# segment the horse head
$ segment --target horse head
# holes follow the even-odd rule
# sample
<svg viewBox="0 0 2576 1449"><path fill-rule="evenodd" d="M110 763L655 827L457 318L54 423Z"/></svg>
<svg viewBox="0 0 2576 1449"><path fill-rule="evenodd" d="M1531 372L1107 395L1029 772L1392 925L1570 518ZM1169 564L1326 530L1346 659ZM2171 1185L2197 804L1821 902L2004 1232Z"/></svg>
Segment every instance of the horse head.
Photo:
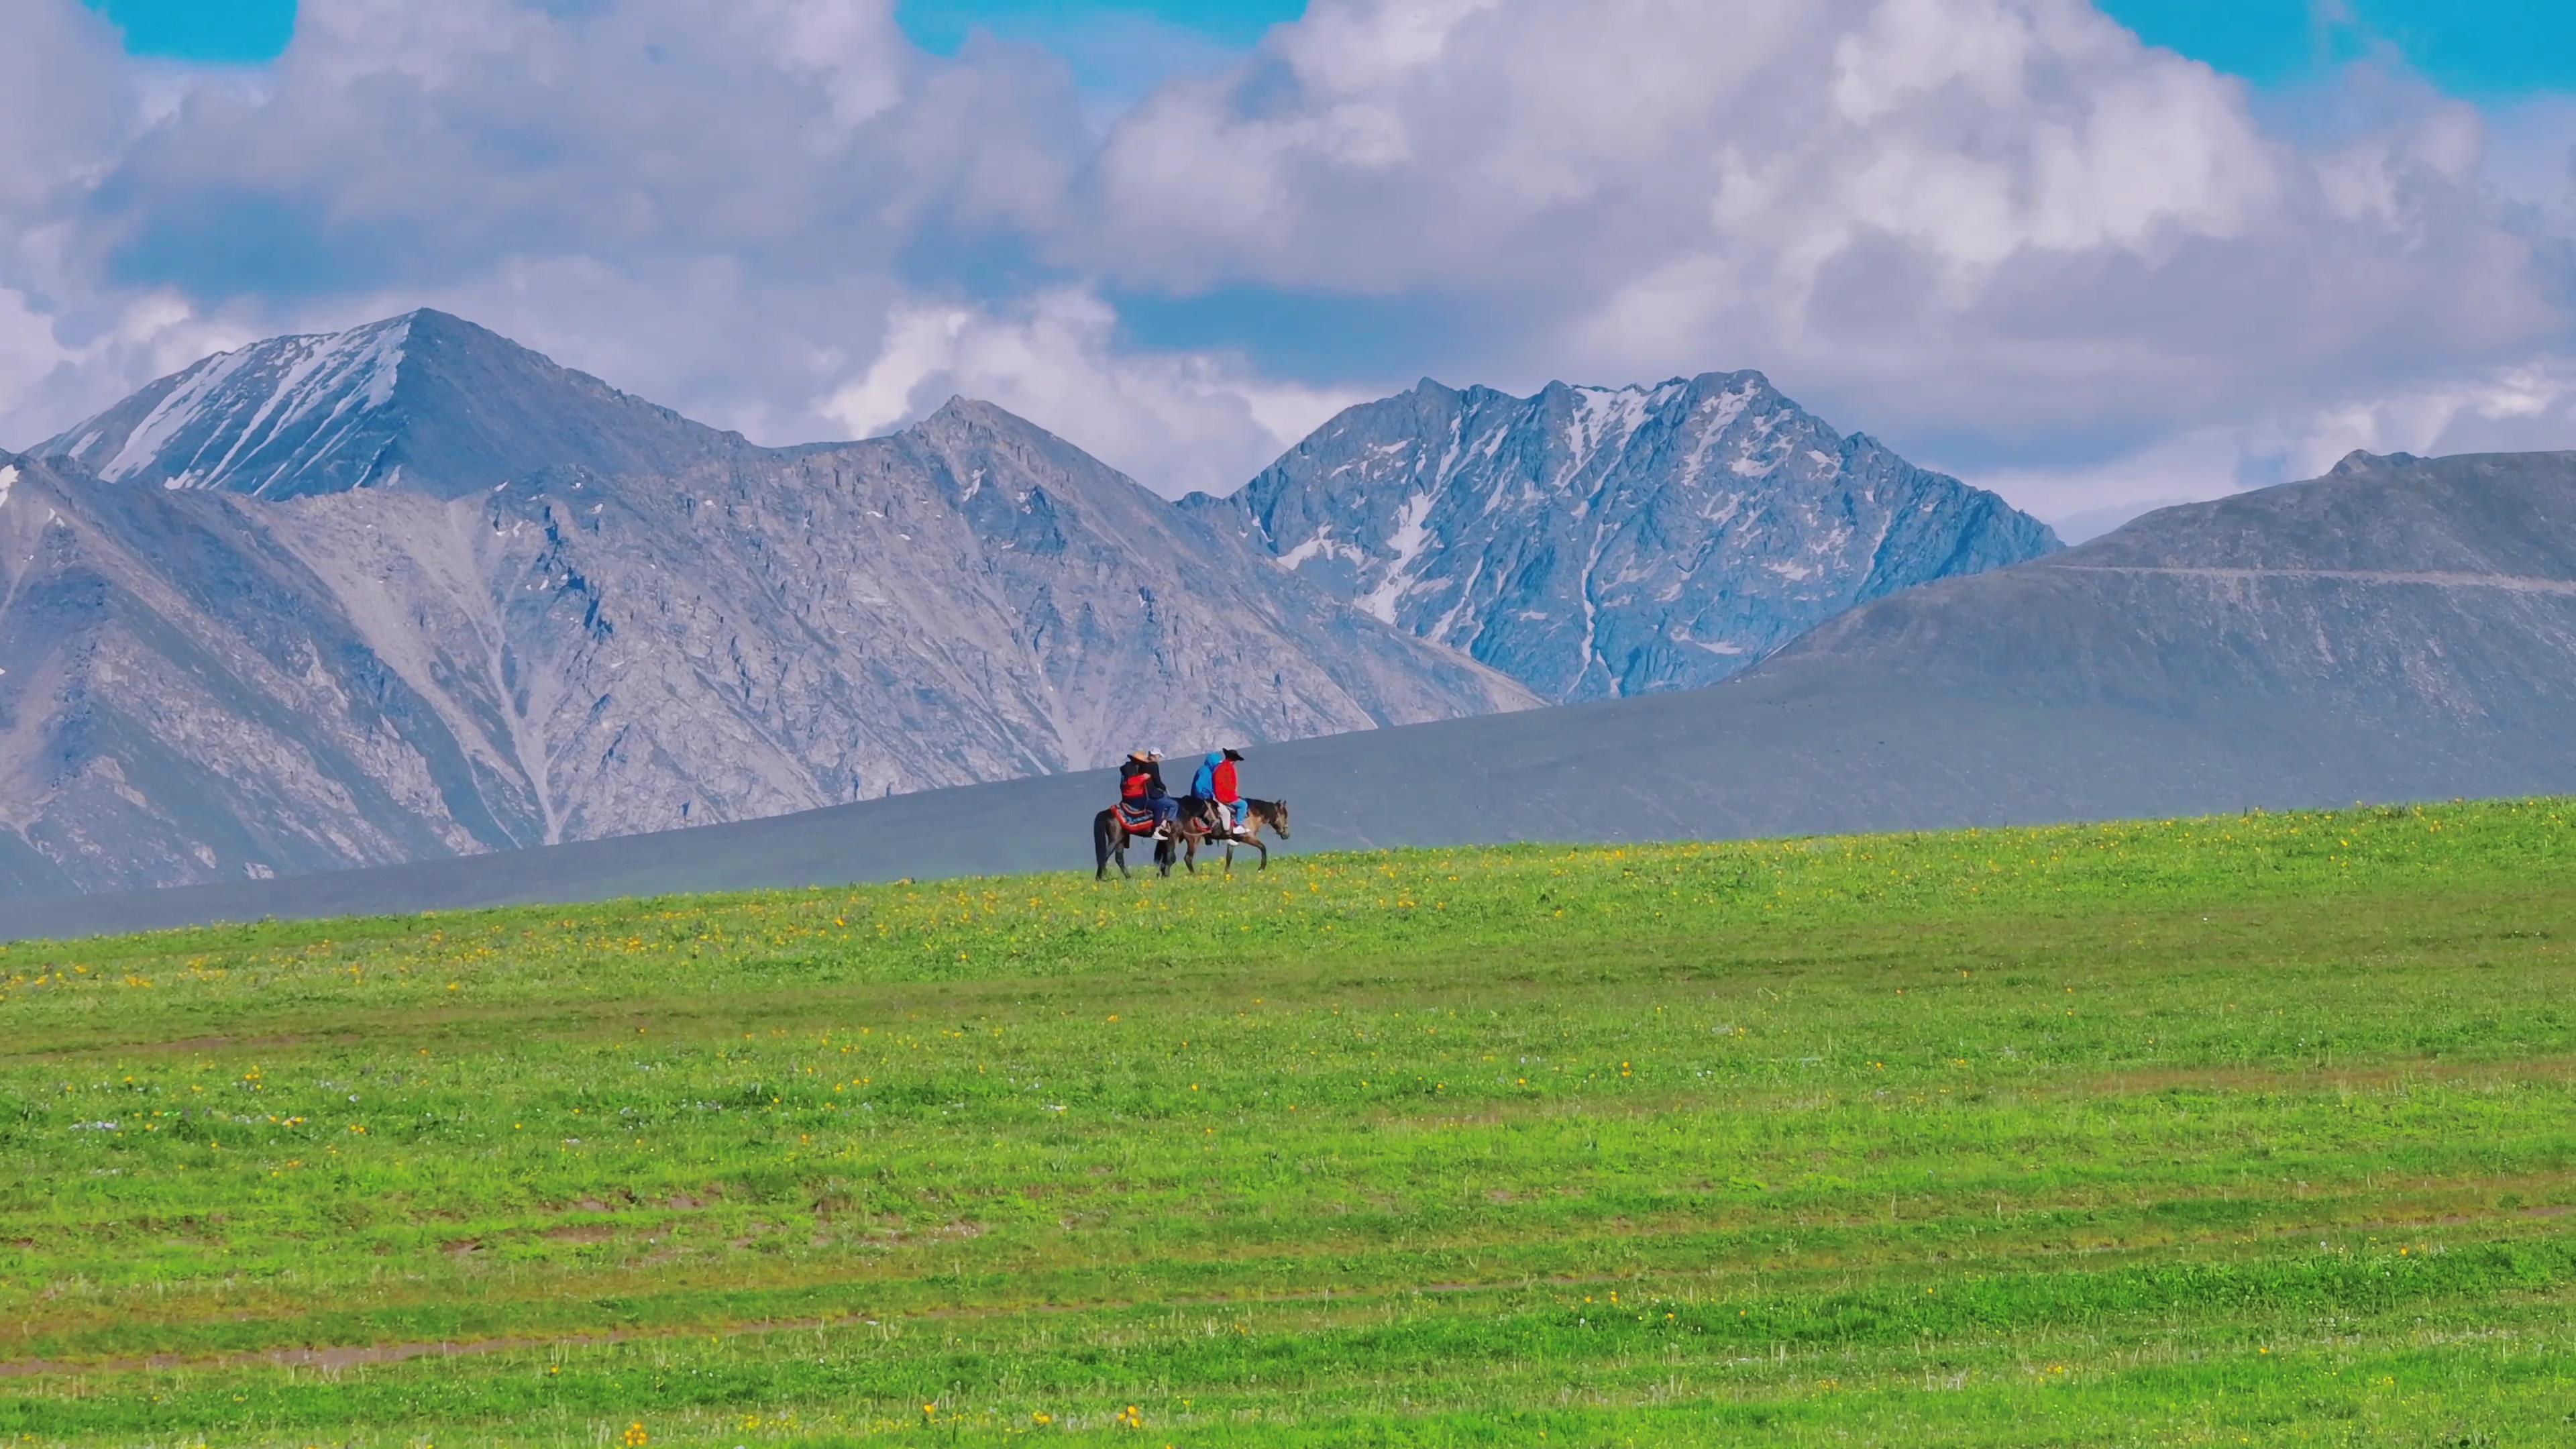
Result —
<svg viewBox="0 0 2576 1449"><path fill-rule="evenodd" d="M1274 827L1282 841L1290 838L1288 807L1285 800L1271 802L1271 819Z"/></svg>

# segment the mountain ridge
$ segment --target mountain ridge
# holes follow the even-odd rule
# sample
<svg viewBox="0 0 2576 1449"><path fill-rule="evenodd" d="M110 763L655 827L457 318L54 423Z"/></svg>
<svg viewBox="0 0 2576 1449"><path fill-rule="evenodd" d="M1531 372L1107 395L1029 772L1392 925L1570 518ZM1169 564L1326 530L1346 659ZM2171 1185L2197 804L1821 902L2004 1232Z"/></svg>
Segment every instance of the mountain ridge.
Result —
<svg viewBox="0 0 2576 1449"><path fill-rule="evenodd" d="M1867 433L1841 434L1795 405L1759 371L1743 370L1607 388L1553 381L1530 397L1424 379L1407 393L1346 409L1234 494L1181 500L1279 558L1282 565L1418 636L1458 648L1560 702L1711 683L1743 670L1802 631L1849 607L1918 583L2039 557L2059 547L2048 528L1989 493L1910 465Z"/></svg>

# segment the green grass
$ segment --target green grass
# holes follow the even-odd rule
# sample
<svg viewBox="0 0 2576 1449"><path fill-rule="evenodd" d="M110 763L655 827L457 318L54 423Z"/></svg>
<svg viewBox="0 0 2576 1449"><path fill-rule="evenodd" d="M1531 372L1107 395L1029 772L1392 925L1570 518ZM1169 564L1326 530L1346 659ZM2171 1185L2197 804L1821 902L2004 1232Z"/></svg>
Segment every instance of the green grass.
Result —
<svg viewBox="0 0 2576 1449"><path fill-rule="evenodd" d="M0 1445L359 1445L666 1445L1073 1442L1197 1445L2565 1445L2576 1428L2576 801L1790 843L1285 857L1269 873L1111 885L1053 877L200 931L0 951Z"/></svg>

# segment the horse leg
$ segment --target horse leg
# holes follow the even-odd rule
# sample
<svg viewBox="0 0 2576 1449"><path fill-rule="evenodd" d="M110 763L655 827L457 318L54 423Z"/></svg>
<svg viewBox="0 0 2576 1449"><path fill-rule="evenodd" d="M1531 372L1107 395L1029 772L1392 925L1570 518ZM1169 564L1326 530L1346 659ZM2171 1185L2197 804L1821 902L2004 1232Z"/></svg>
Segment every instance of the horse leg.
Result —
<svg viewBox="0 0 2576 1449"><path fill-rule="evenodd" d="M1123 823L1116 820L1111 812L1105 812L1095 822L1096 881L1106 881L1108 865L1114 861L1123 880L1131 877L1126 857L1129 835Z"/></svg>

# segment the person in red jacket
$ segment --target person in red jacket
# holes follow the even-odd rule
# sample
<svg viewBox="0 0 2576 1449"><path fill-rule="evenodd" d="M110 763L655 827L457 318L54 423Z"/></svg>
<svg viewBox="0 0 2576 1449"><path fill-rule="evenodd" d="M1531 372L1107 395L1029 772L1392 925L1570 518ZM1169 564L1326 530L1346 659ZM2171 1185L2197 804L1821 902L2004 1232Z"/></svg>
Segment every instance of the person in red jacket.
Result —
<svg viewBox="0 0 2576 1449"><path fill-rule="evenodd" d="M1223 812L1229 831L1239 834L1245 821L1247 807L1238 787L1235 765L1245 758L1242 753L1231 748L1208 753L1193 782L1192 795L1212 802Z"/></svg>

